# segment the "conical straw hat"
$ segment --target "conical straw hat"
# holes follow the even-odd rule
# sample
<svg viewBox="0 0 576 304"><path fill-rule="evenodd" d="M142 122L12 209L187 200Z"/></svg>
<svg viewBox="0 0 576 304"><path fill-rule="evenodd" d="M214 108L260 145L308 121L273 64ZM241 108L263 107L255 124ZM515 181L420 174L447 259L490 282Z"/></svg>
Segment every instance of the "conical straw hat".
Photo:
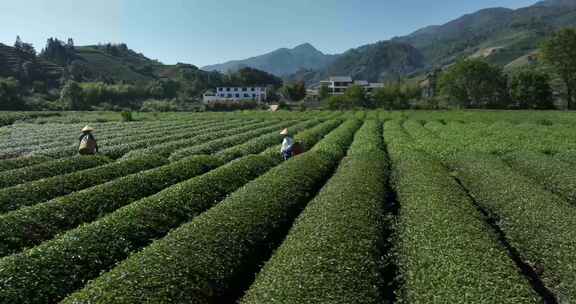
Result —
<svg viewBox="0 0 576 304"><path fill-rule="evenodd" d="M282 135L288 135L289 133L288 129L284 129L279 133Z"/></svg>
<svg viewBox="0 0 576 304"><path fill-rule="evenodd" d="M83 132L90 132L95 130L91 127L87 125L88 126L86 126L80 131Z"/></svg>

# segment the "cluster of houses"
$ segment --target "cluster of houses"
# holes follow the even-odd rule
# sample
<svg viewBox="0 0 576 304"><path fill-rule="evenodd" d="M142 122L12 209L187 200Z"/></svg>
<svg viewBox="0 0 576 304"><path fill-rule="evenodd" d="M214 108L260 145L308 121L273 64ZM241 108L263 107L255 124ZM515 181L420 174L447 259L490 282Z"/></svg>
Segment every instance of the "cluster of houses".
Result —
<svg viewBox="0 0 576 304"><path fill-rule="evenodd" d="M208 90L203 95L203 99L204 103L223 101L233 102L252 101L259 103L266 101L269 93L268 88L263 86L257 86L255 87L218 87L214 90ZM354 85L363 87L368 94L372 93L374 90L385 87L385 83L373 83L363 80L354 80L349 76L335 76L321 82L308 88L307 93L308 98L318 99L321 87L327 87L329 96L343 95L347 89ZM427 75L427 79L421 83L423 90L423 94L429 97L435 94L433 90L435 87L436 73Z"/></svg>

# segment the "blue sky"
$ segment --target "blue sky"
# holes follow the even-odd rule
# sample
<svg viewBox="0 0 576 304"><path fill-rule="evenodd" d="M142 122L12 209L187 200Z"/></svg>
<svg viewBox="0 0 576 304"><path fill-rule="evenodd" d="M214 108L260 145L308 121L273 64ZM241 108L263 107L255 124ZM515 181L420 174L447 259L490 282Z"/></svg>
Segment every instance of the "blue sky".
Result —
<svg viewBox="0 0 576 304"><path fill-rule="evenodd" d="M57 37L64 40L72 36L78 45L102 42L124 42L137 51L166 63L186 62L200 66L258 55L282 47L292 47L305 42L309 42L325 53L340 53L350 48L406 34L424 26L443 23L467 13L483 8L498 6L516 8L533 4L536 0L402 0L398 1L384 0L281 0L67 0L0 0L0 43L12 44L16 35L20 35L24 41L33 43L38 50L44 47L47 37Z"/></svg>

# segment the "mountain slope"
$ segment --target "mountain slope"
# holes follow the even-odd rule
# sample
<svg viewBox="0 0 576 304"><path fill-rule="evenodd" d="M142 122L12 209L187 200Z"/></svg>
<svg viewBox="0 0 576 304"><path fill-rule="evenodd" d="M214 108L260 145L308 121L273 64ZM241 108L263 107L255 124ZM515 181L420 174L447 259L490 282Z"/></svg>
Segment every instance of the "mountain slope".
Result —
<svg viewBox="0 0 576 304"><path fill-rule="evenodd" d="M301 69L322 69L335 60L337 56L331 55L326 55L319 51L310 44L306 43L292 49L282 48L266 54L242 60L231 61L226 63L207 66L201 69L208 71L234 72L244 67L249 67L261 70L279 76L285 76L296 72Z"/></svg>
<svg viewBox="0 0 576 304"><path fill-rule="evenodd" d="M505 64L535 51L542 40L561 27L576 25L576 0L549 0L539 2L532 6L514 10L503 8L490 8L468 14L440 26L431 26L417 31L407 36L395 38L392 40L411 44L421 51L428 66L442 66L452 63L455 59L476 55L480 53L487 54L486 58L494 63ZM491 53L490 50L498 50Z"/></svg>

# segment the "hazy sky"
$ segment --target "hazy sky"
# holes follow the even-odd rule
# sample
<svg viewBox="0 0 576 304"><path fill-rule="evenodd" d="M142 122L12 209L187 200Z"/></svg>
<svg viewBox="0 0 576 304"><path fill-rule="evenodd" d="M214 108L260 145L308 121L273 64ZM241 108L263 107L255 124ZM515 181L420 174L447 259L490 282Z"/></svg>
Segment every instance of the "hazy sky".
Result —
<svg viewBox="0 0 576 304"><path fill-rule="evenodd" d="M200 66L257 55L282 47L292 47L305 42L309 42L325 53L340 53L350 48L406 34L424 26L443 23L467 13L483 8L499 6L516 8L534 4L534 0L345 0L141 0L0 0L0 42L13 45L16 35L20 35L24 41L33 43L37 50L44 48L47 37L57 37L63 40L71 36L78 45L106 42L126 42L129 47L150 57L166 63L186 62Z"/></svg>

